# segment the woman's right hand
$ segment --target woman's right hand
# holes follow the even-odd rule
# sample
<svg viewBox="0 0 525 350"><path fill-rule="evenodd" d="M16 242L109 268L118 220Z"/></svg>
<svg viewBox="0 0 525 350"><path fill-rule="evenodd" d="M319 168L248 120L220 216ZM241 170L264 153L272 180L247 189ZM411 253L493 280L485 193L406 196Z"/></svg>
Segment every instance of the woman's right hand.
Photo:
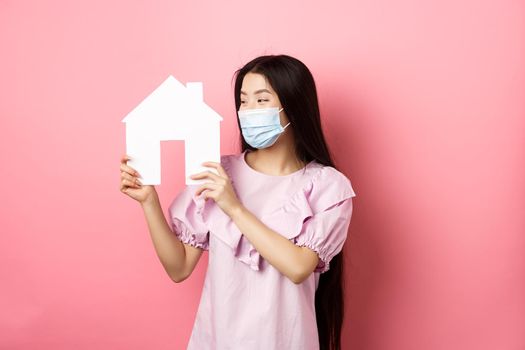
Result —
<svg viewBox="0 0 525 350"><path fill-rule="evenodd" d="M126 164L130 158L126 155L121 158L120 171L121 169L121 176L120 191L124 193L130 197L136 200L142 204L150 200L154 199L156 193L155 189L153 185L142 185L139 179L140 175L136 170Z"/></svg>

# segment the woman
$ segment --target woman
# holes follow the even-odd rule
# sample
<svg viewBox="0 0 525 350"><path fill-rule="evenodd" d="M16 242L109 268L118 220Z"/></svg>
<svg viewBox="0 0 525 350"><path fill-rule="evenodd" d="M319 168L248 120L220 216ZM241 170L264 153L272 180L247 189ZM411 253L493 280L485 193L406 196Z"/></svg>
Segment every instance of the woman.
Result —
<svg viewBox="0 0 525 350"><path fill-rule="evenodd" d="M344 306L342 248L346 238L352 212L352 199L355 195L349 179L334 167L321 127L319 107L314 80L308 68L301 61L286 55L257 57L236 72L235 99L242 145L241 153L221 156L221 163L207 162L203 166L215 169L217 173L207 171L192 175L192 179L204 179L205 183L187 186L178 194L169 207L170 226L166 221L153 186L142 186L135 170L126 165L126 156L121 161L121 190L142 204L156 251L169 276L177 283L189 277L204 250L209 250L209 263L199 306L188 349L339 349Z"/></svg>

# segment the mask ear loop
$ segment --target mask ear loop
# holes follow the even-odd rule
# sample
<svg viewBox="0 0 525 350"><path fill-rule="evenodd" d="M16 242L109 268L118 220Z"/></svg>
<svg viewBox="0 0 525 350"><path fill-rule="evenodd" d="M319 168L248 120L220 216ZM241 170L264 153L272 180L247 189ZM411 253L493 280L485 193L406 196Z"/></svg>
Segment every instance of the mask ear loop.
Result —
<svg viewBox="0 0 525 350"><path fill-rule="evenodd" d="M283 130L287 128L286 127L288 127L289 126L291 122L290 122L285 126L284 125ZM280 113L284 108L281 108L278 112Z"/></svg>

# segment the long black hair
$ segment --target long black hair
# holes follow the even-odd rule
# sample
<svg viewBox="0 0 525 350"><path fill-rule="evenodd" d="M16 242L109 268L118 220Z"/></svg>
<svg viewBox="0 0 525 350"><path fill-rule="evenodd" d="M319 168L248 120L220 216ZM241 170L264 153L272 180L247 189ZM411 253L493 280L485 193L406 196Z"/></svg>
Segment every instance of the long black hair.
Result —
<svg viewBox="0 0 525 350"><path fill-rule="evenodd" d="M314 160L321 164L333 167L337 169L333 161L322 131L317 93L313 76L305 64L293 57L286 55L266 55L255 58L234 73L235 81L234 93L236 110L240 109L240 91L244 77L248 72L262 74L268 81L278 96L281 103L294 130L296 155L298 159L306 163ZM320 350L341 350L341 331L344 318L344 258L342 251L331 259L329 270L321 274L318 286L315 295L315 306ZM242 153L247 149L256 150L244 140L241 132ZM237 118L239 130L241 130L239 118Z"/></svg>

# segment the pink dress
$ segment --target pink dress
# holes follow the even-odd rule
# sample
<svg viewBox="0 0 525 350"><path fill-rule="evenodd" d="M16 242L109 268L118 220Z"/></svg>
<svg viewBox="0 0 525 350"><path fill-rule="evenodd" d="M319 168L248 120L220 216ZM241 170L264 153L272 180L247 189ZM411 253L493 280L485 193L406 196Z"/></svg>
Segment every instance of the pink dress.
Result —
<svg viewBox="0 0 525 350"><path fill-rule="evenodd" d="M334 168L312 161L304 168L288 175L274 176L259 172L250 167L245 160L245 152L221 156L221 164L230 178L237 196L244 206L268 227L287 238L296 245L308 247L319 254L320 260L314 272L300 284L295 284L266 261L239 230L235 224L212 199L205 201L202 194L198 197L193 195L200 185L188 185L178 194L169 207L169 214L173 231L182 242L209 251L209 260L200 302L187 350L230 349L249 350L319 349L314 299L320 275L329 269L329 263L333 256L340 252L346 239L352 213L352 198L355 194L348 178Z"/></svg>

